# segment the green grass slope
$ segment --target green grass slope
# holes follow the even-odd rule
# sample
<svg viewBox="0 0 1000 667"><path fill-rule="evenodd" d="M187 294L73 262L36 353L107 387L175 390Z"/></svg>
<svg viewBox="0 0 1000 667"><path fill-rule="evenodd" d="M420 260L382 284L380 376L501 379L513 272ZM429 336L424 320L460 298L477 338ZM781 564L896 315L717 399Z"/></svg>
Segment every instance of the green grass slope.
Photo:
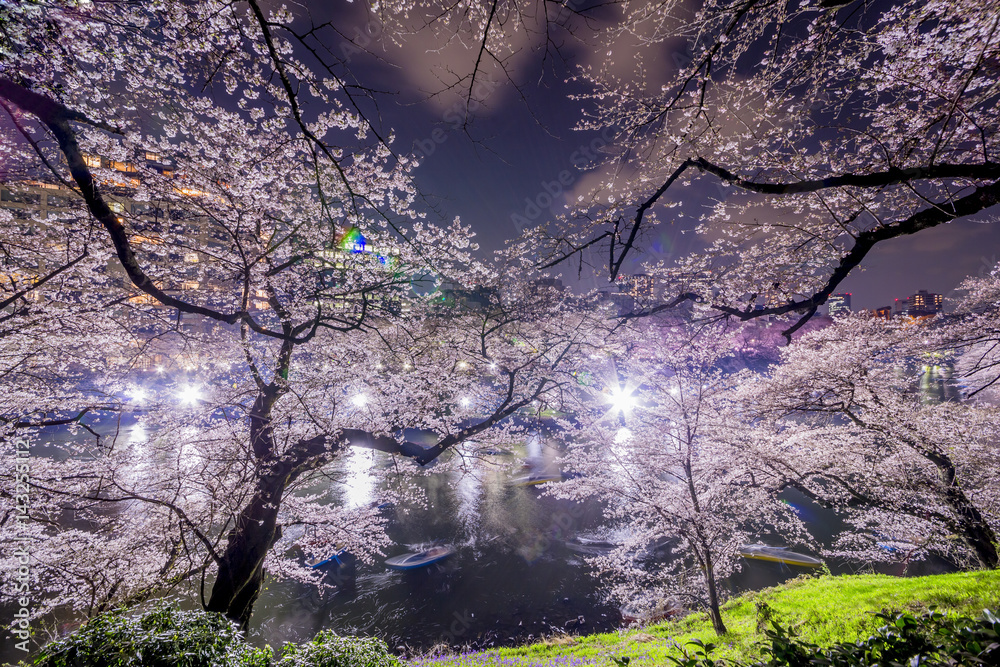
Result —
<svg viewBox="0 0 1000 667"><path fill-rule="evenodd" d="M713 656L748 660L760 656L758 645L764 638L759 628L766 627L768 618L796 628L803 640L822 646L868 636L880 623L872 614L881 611L921 611L935 605L941 611L975 617L985 608L997 609L1000 604L1000 571L976 571L923 577L899 578L882 575L831 576L796 579L781 586L746 594L730 601L723 608L723 617L730 632L724 637L716 637L705 614L692 614L682 619L633 630L578 637L556 637L532 645L456 655L434 656L411 661L415 667L558 667L614 666L613 658L630 657L632 667L669 664L666 655L679 655L676 646L697 639L719 646Z"/></svg>

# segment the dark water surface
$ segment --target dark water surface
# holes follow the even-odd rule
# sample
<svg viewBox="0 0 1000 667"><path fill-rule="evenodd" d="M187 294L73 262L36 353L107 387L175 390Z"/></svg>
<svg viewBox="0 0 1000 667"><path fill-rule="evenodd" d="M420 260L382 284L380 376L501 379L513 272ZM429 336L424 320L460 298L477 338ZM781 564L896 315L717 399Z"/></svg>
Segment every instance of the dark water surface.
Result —
<svg viewBox="0 0 1000 667"><path fill-rule="evenodd" d="M387 569L381 560L326 570L326 581L336 587L323 593L310 586L284 581L270 581L257 602L251 628L251 641L280 646L284 641L305 641L321 630L381 637L401 652L419 652L437 645L482 647L517 644L557 632L586 633L615 629L623 624L619 608L603 601L601 583L592 573L578 547L566 541L580 537L617 542L622 536L601 530L601 505L596 501L577 503L547 497L539 487L516 486L511 480L528 472L558 471L559 442L531 439L525 444L470 466L465 473L447 469L415 478L426 497L426 505L404 504L385 506L393 546L386 549L385 557L421 550L435 543L452 545L457 550L450 558L427 568L403 572ZM352 449L343 462L343 502L356 505L371 504L379 495L379 467L387 462L381 454ZM722 584L732 592L763 588L802 574L804 570L774 563L747 561L741 573ZM787 496L822 543L829 544L841 524L836 515L791 494ZM834 573L869 571L916 575L950 570L950 566L940 560L906 565L869 566L831 562ZM16 661L23 657L6 634L0 642L0 661ZM76 623L71 613L52 620L68 628ZM933 395L937 381L922 390L933 400L944 398ZM32 452L36 456L53 455L43 444ZM65 433L52 433L51 442L72 437ZM295 546L292 535L283 547Z"/></svg>
<svg viewBox="0 0 1000 667"><path fill-rule="evenodd" d="M436 472L418 479L428 498L427 507L386 507L392 520L388 534L396 544L386 555L422 550L434 543L454 545L456 553L445 561L422 569L401 572L388 569L381 563L353 563L328 570L326 580L338 588L321 594L315 588L288 582L271 582L258 601L251 629L257 642L266 641L276 646L285 641L304 641L323 628L341 633L379 636L400 652L418 652L443 644L453 648L519 644L557 632L586 633L611 630L622 626L621 609L603 600L601 580L594 576L574 538L582 537L617 542L622 537L601 528L601 505L596 501L574 503L549 497L538 487L512 486L517 461L530 460L534 470L555 470L559 444L531 442L513 451L514 466L485 462L471 472ZM745 560L742 572L722 583L729 591L738 592L771 586L808 571L776 563ZM790 492L787 497L822 543L829 544L842 524L834 513L809 503L805 498ZM948 570L948 564L936 561L906 565L864 566L833 562L829 564L833 572L879 571L894 574L923 574ZM376 490L371 471L348 459L355 482L347 492L347 502L367 502Z"/></svg>

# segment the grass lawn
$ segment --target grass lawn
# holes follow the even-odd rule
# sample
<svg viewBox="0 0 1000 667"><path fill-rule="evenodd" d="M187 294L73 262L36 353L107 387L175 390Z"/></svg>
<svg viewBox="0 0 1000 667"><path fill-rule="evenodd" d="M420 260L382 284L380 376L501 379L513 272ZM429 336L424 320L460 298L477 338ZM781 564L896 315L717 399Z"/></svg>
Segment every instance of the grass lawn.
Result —
<svg viewBox="0 0 1000 667"><path fill-rule="evenodd" d="M922 577L902 578L880 575L801 577L778 587L746 594L730 601L723 607L723 618L730 632L724 637L716 637L705 614L699 613L677 620L632 630L577 637L562 636L522 647L494 649L466 654L429 657L411 661L410 665L426 667L552 667L613 666L612 657L630 657L630 666L671 664L664 657L678 654L676 646L696 638L719 646L712 657L732 657L747 660L759 657L758 643L765 638L757 629L768 615L783 624L796 627L803 640L823 646L867 636L880 624L872 613L885 610L918 612L934 605L943 611L976 617L986 607L996 610L1000 605L1000 571L979 571Z"/></svg>

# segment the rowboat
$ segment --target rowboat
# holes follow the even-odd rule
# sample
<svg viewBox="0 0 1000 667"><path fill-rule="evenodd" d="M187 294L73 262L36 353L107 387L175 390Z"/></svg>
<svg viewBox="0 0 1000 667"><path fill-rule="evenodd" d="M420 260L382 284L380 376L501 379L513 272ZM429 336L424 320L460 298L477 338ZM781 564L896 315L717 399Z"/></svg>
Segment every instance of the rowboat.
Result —
<svg viewBox="0 0 1000 667"><path fill-rule="evenodd" d="M393 557L386 560L385 563L389 568L400 570L408 570L423 567L441 561L454 553L454 548L447 546L436 546L421 552L408 553Z"/></svg>
<svg viewBox="0 0 1000 667"><path fill-rule="evenodd" d="M822 560L814 557L789 551L783 547L776 547L759 544L749 544L740 548L740 554L745 558L779 563L790 565L815 568L820 567L824 564Z"/></svg>
<svg viewBox="0 0 1000 667"><path fill-rule="evenodd" d="M333 564L339 566L343 564L342 558L340 558L346 554L346 547L342 547L334 551L332 555L324 559L321 557L307 563L308 566L313 569L318 569Z"/></svg>
<svg viewBox="0 0 1000 667"><path fill-rule="evenodd" d="M566 547L575 552L590 555L601 555L609 553L618 548L619 545L608 541L601 540L580 536L565 540Z"/></svg>
<svg viewBox="0 0 1000 667"><path fill-rule="evenodd" d="M535 473L515 478L510 481L511 485L521 487L534 486L552 482L557 482L562 481L563 477L561 473Z"/></svg>

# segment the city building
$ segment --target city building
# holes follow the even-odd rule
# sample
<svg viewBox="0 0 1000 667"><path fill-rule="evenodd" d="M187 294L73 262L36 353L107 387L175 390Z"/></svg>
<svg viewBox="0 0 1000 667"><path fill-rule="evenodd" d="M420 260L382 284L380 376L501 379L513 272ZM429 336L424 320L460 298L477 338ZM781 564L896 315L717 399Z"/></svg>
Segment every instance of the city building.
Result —
<svg viewBox="0 0 1000 667"><path fill-rule="evenodd" d="M883 307L877 308L870 311L873 317L884 320L888 321L892 319L893 314L891 306L885 306Z"/></svg>
<svg viewBox="0 0 1000 667"><path fill-rule="evenodd" d="M618 288L619 293L627 294L640 303L648 303L653 300L655 292L654 281L652 276L645 274L635 274L633 275L619 275L616 283Z"/></svg>
<svg viewBox="0 0 1000 667"><path fill-rule="evenodd" d="M920 290L906 299L895 299L895 316L924 317L932 316L943 311L943 295L934 293L930 293L925 290Z"/></svg>
<svg viewBox="0 0 1000 667"><path fill-rule="evenodd" d="M851 301L852 293L837 293L830 296L827 301L828 307L828 315L832 318L848 315L852 312Z"/></svg>

